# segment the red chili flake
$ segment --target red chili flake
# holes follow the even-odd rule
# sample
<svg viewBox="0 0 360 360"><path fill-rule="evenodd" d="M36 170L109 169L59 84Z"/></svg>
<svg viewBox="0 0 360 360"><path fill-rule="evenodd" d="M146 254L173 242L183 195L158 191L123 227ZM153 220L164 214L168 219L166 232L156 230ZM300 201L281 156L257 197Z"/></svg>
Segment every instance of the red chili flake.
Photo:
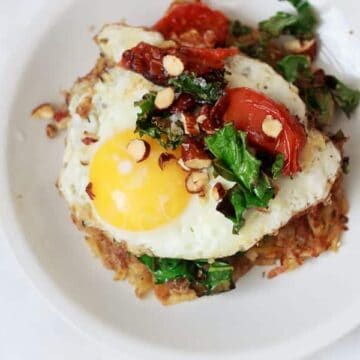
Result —
<svg viewBox="0 0 360 360"><path fill-rule="evenodd" d="M200 110L199 116L202 115L206 116L206 118L200 125L201 130L208 134L212 134L223 126L223 117L225 113L229 103L229 99L227 94L225 93L216 103L213 107L209 105L203 105Z"/></svg>
<svg viewBox="0 0 360 360"><path fill-rule="evenodd" d="M95 198L95 194L93 192L92 186L93 188L93 186L91 182L86 186L86 192L91 200L94 200Z"/></svg>
<svg viewBox="0 0 360 360"><path fill-rule="evenodd" d="M61 110L57 110L54 115L54 121L58 123L62 121L63 119L68 117L69 115L69 111L66 109L59 109Z"/></svg>
<svg viewBox="0 0 360 360"><path fill-rule="evenodd" d="M82 143L86 145L90 145L97 142L98 140L98 139L91 137L86 137L82 139Z"/></svg>

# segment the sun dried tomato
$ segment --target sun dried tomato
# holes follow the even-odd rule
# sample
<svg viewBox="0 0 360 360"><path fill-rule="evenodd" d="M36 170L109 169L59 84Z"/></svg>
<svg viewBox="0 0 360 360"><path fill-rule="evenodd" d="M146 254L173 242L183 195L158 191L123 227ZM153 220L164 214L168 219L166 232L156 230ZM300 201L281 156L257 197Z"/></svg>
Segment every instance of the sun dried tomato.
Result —
<svg viewBox="0 0 360 360"><path fill-rule="evenodd" d="M182 93L174 102L170 109L171 114L172 113L178 113L187 112L193 109L196 105L196 101L190 94Z"/></svg>
<svg viewBox="0 0 360 360"><path fill-rule="evenodd" d="M181 59L184 65L186 71L194 73L199 76L224 67L224 60L228 57L233 56L239 52L236 48L205 49L184 47L174 48L161 48L142 42L135 47L124 52L120 63L124 67L140 74L154 83L160 85L166 85L169 77L163 65L162 60L165 55L173 55Z"/></svg>

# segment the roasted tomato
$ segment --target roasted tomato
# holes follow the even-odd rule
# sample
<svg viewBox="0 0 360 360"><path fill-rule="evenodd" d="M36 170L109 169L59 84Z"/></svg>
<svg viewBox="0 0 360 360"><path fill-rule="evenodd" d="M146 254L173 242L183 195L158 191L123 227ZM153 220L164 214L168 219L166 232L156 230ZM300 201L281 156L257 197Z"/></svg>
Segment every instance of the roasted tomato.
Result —
<svg viewBox="0 0 360 360"><path fill-rule="evenodd" d="M185 70L199 75L203 75L211 71L223 68L225 59L238 53L236 48L205 49L184 47L174 48L161 48L142 42L135 47L124 52L121 61L121 65L128 69L141 74L149 80L159 85L166 85L169 77L164 68L162 61L164 56L169 55L173 55L179 58L183 62Z"/></svg>
<svg viewBox="0 0 360 360"><path fill-rule="evenodd" d="M187 46L204 47L224 46L228 34L229 20L221 12L212 10L203 3L176 3L172 5L165 16L152 27L162 33L165 38L174 40L180 44Z"/></svg>
<svg viewBox="0 0 360 360"><path fill-rule="evenodd" d="M295 116L291 115L285 106L274 101L263 94L247 88L236 88L232 89L228 89L225 96L228 97L228 107L224 115L224 122L233 121L236 127L240 130L248 132L248 139L250 144L274 155L281 153L284 157L285 161L283 171L283 175L290 175L300 171L299 159L299 155L306 142L306 134L304 128ZM270 137L264 133L262 125L264 120L268 116L280 121L282 126L282 130L276 138Z"/></svg>

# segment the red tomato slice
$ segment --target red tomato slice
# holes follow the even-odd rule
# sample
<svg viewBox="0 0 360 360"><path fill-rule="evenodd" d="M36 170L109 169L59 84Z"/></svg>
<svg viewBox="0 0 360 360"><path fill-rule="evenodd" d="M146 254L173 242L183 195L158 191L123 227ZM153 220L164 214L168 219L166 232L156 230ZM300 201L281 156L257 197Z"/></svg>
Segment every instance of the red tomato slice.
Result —
<svg viewBox="0 0 360 360"><path fill-rule="evenodd" d="M167 55L174 55L181 59L184 65L185 71L193 72L197 75L203 75L213 70L223 69L224 65L224 61L227 57L232 56L238 53L238 49L234 48L224 48L210 49L183 47L175 48L161 48L142 42L135 47L124 52L121 61L121 65L128 69L141 74L150 81L160 85L167 85L168 76L162 64L163 57Z"/></svg>
<svg viewBox="0 0 360 360"><path fill-rule="evenodd" d="M306 142L306 134L304 128L295 116L291 115L285 106L274 101L263 94L247 88L236 88L227 90L228 101L229 105L224 115L224 122L233 121L236 127L240 130L247 131L249 143L266 151L274 155L283 153L285 161L283 171L283 175L291 175L301 170L299 163L299 155ZM262 125L263 121L267 115L271 115L274 119L278 119L281 123L283 128L279 136L276 139L266 136L262 130Z"/></svg>
<svg viewBox="0 0 360 360"><path fill-rule="evenodd" d="M174 40L185 46L207 47L224 46L228 34L229 20L220 11L216 11L211 9L203 3L177 3L171 6L169 10L165 16L152 27L162 33L165 38Z"/></svg>

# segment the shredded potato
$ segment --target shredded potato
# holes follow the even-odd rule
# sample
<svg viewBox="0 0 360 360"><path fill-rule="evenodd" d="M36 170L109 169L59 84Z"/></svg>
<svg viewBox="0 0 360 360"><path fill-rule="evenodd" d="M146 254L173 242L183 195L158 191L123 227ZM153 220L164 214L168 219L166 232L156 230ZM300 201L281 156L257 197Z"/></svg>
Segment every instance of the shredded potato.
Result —
<svg viewBox="0 0 360 360"><path fill-rule="evenodd" d="M330 197L324 202L311 208L305 213L292 219L287 225L280 229L277 235L266 237L256 245L244 253L233 256L226 259L234 268L233 276L234 282L246 274L253 266L271 265L275 266L267 273L267 278L272 278L284 272L295 269L304 263L309 258L316 257L328 250L337 251L340 245L340 237L342 233L346 229L348 206L342 187L342 177L340 177L333 186ZM191 289L187 280L181 279L159 285L155 285L151 272L136 257L127 252L126 243L116 244L99 230L87 227L80 221L74 219L76 224L87 233L86 239L94 254L101 259L105 267L115 272L114 280L122 280L127 279L134 286L136 295L141 298L153 290L157 298L165 305L169 305L197 298L195 290Z"/></svg>

